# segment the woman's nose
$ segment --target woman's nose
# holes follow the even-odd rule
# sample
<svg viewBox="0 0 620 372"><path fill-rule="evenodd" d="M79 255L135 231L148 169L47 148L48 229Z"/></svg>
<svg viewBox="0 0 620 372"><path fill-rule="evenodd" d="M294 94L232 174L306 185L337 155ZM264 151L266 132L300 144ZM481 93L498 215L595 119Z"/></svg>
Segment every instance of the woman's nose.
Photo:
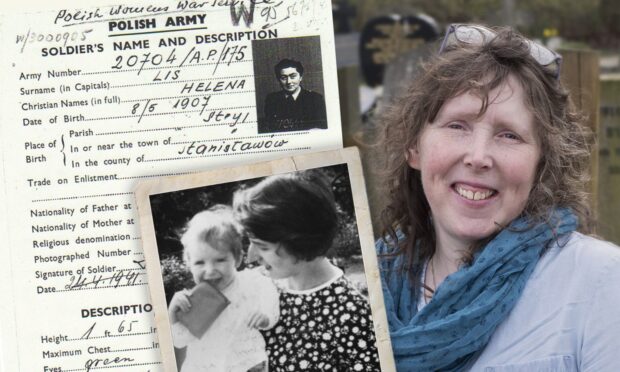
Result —
<svg viewBox="0 0 620 372"><path fill-rule="evenodd" d="M492 143L487 137L486 133L477 133L472 136L472 141L467 145L466 152L463 160L466 166L476 170L483 170L490 169L493 165L493 158L491 152Z"/></svg>

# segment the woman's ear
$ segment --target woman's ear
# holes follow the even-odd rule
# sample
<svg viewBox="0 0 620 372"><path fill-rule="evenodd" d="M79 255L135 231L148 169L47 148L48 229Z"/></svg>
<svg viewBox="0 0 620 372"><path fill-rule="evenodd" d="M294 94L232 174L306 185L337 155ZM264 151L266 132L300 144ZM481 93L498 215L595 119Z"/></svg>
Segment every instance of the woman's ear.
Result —
<svg viewBox="0 0 620 372"><path fill-rule="evenodd" d="M420 157L419 152L416 145L413 147L407 150L406 154L405 154L408 165L412 168L418 170L420 170Z"/></svg>

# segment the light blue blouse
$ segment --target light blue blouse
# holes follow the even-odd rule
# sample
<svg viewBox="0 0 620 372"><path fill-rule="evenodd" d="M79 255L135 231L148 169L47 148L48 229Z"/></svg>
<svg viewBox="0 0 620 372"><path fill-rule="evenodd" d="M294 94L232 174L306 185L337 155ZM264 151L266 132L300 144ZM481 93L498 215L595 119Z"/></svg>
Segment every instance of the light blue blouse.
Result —
<svg viewBox="0 0 620 372"><path fill-rule="evenodd" d="M574 232L564 247L553 246L539 261L520 298L508 317L497 329L484 350L470 366L471 371L497 372L564 371L598 372L620 371L620 247Z"/></svg>

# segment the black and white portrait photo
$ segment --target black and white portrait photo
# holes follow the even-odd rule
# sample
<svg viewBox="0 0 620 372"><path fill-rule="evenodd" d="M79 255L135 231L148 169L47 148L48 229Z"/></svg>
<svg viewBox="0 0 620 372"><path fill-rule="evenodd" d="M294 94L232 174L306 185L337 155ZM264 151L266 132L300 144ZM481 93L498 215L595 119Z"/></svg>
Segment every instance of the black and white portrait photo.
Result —
<svg viewBox="0 0 620 372"><path fill-rule="evenodd" d="M169 325L177 368L182 372L213 371L380 371L380 361L365 269L369 262L364 262L348 165L344 163L304 170L300 170L151 194L148 200Z"/></svg>
<svg viewBox="0 0 620 372"><path fill-rule="evenodd" d="M266 133L323 129L328 127L321 69L320 39L316 37L301 37L284 39L252 41L254 64L256 78L256 89L258 116L258 133Z"/></svg>

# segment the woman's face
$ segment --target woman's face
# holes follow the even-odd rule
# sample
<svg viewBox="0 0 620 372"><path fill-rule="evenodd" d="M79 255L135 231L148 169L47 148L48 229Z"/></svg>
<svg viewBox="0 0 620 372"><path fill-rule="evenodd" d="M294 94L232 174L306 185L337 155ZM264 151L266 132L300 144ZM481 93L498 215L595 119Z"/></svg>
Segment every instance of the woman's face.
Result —
<svg viewBox="0 0 620 372"><path fill-rule="evenodd" d="M523 210L532 187L541 151L532 114L525 105L523 88L510 75L504 84L490 93L488 109L481 117L477 117L481 106L481 98L467 92L449 100L443 105L434 122L426 125L415 148L410 149L408 162L411 167L420 170L423 188L431 209L438 244L451 244L468 245L477 240L487 237L497 230L497 224L505 225L518 216Z"/></svg>
<svg viewBox="0 0 620 372"><path fill-rule="evenodd" d="M269 242L251 237L249 238L250 244L248 251L248 258L251 262L256 261L265 268L269 276L273 279L281 279L290 277L296 275L299 271L299 266L302 262L287 252L285 248L281 244Z"/></svg>

